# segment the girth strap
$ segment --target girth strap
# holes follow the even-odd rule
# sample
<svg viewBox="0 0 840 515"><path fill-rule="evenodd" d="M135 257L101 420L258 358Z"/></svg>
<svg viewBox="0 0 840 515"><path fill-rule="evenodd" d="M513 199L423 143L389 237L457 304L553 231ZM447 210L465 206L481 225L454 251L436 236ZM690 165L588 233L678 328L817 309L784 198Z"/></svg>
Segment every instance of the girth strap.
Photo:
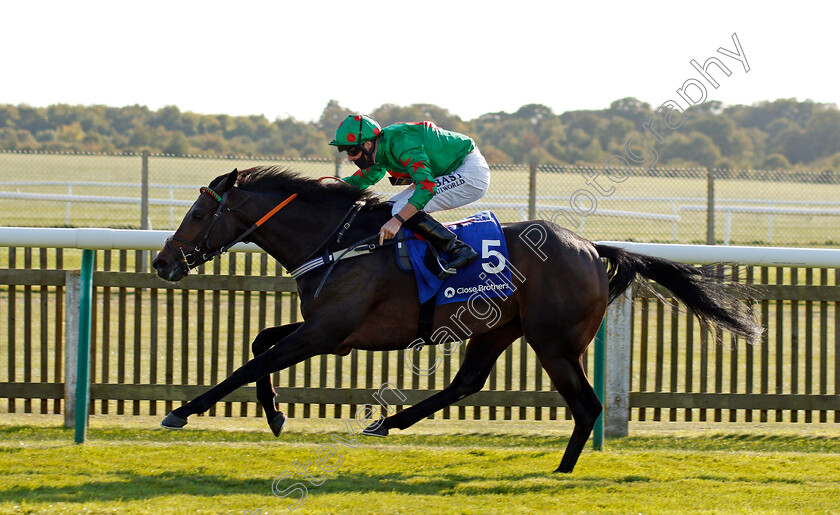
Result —
<svg viewBox="0 0 840 515"><path fill-rule="evenodd" d="M424 345L433 345L434 343L431 338L433 327L433 321L436 305L436 297L434 295L424 303L420 305L420 310L418 322L418 330L417 337L422 340Z"/></svg>

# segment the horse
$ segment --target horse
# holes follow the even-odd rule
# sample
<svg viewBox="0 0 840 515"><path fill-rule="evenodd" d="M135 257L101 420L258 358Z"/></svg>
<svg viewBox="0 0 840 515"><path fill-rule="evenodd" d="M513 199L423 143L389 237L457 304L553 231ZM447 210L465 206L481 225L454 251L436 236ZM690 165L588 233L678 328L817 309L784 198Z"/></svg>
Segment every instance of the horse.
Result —
<svg viewBox="0 0 840 515"><path fill-rule="evenodd" d="M277 408L270 374L317 355L346 355L354 349L384 351L406 349L417 338L421 305L414 276L399 269L393 251L371 250L351 259L328 258L362 248L377 247L379 229L391 216L391 205L374 194L342 183L311 179L280 167L259 167L222 174L205 187L151 265L161 279L177 283L195 267L214 258L242 240L255 243L288 270L295 270L303 322L262 329L252 343L253 358L216 386L168 414L160 425L170 428L184 427L189 416L202 413L239 387L256 381L256 394L273 434L279 435L286 418ZM745 302L709 268L696 267L592 242L551 222L536 220L501 224L508 249L509 267L516 270L513 293L496 303L497 311L491 320L465 308L464 303L438 305L432 318L434 331L455 319L463 340L469 339L460 369L447 387L417 404L383 418L364 430L366 435L387 436L392 429L406 429L422 419L482 389L496 360L516 339L524 336L574 417L573 431L556 472L571 473L603 408L583 369L582 355L597 332L609 304L637 280L653 280L668 290L703 322L751 339L762 331ZM299 271L314 256L332 264Z"/></svg>

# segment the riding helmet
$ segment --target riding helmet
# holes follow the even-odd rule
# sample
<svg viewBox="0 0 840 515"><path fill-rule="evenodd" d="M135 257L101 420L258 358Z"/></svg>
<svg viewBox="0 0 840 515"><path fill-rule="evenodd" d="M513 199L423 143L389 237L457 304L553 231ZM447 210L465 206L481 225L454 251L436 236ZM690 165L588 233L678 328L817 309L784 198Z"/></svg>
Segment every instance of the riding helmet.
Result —
<svg viewBox="0 0 840 515"><path fill-rule="evenodd" d="M339 126L336 131L335 139L328 144L339 147L339 151L344 147L354 147L366 141L372 140L379 136L381 129L380 125L373 119L365 115L355 114L357 115L349 115Z"/></svg>

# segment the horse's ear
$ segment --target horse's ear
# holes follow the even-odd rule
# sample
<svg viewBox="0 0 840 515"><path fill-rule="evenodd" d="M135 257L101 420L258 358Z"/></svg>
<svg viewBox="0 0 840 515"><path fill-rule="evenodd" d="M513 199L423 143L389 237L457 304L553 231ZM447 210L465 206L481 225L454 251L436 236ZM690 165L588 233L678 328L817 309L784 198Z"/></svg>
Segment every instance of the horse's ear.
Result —
<svg viewBox="0 0 840 515"><path fill-rule="evenodd" d="M238 169L234 169L232 172L227 175L221 186L221 191L227 191L235 186L239 175Z"/></svg>
<svg viewBox="0 0 840 515"><path fill-rule="evenodd" d="M235 169L228 174L220 176L213 180L209 186L212 189L218 193L222 193L229 190L235 186L239 173L237 169Z"/></svg>

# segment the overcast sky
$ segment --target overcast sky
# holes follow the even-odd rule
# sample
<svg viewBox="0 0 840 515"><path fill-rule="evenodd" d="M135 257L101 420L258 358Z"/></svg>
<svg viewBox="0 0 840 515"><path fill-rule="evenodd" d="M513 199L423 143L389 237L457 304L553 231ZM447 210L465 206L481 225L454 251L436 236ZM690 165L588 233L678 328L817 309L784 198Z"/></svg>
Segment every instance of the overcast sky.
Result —
<svg viewBox="0 0 840 515"><path fill-rule="evenodd" d="M838 60L840 9L830 2L715 2L573 2L424 0L415 2L309 1L103 1L51 2L30 0L1 3L0 103L45 106L56 103L119 106L139 104L154 109L169 105L202 114L264 115L271 120L290 116L303 121L316 120L331 98L352 109L367 113L382 104L434 103L468 120L488 112L513 111L528 103L545 104L558 114L569 110L606 108L615 99L631 96L657 106L669 100L681 101L677 92L690 79L701 80L710 98L728 105L786 98L840 104ZM714 89L689 62L694 59L701 65L716 56L732 75L710 63L709 73L719 86ZM746 63L717 52L721 48L736 53L735 33ZM694 85L687 92L695 98L703 93Z"/></svg>

